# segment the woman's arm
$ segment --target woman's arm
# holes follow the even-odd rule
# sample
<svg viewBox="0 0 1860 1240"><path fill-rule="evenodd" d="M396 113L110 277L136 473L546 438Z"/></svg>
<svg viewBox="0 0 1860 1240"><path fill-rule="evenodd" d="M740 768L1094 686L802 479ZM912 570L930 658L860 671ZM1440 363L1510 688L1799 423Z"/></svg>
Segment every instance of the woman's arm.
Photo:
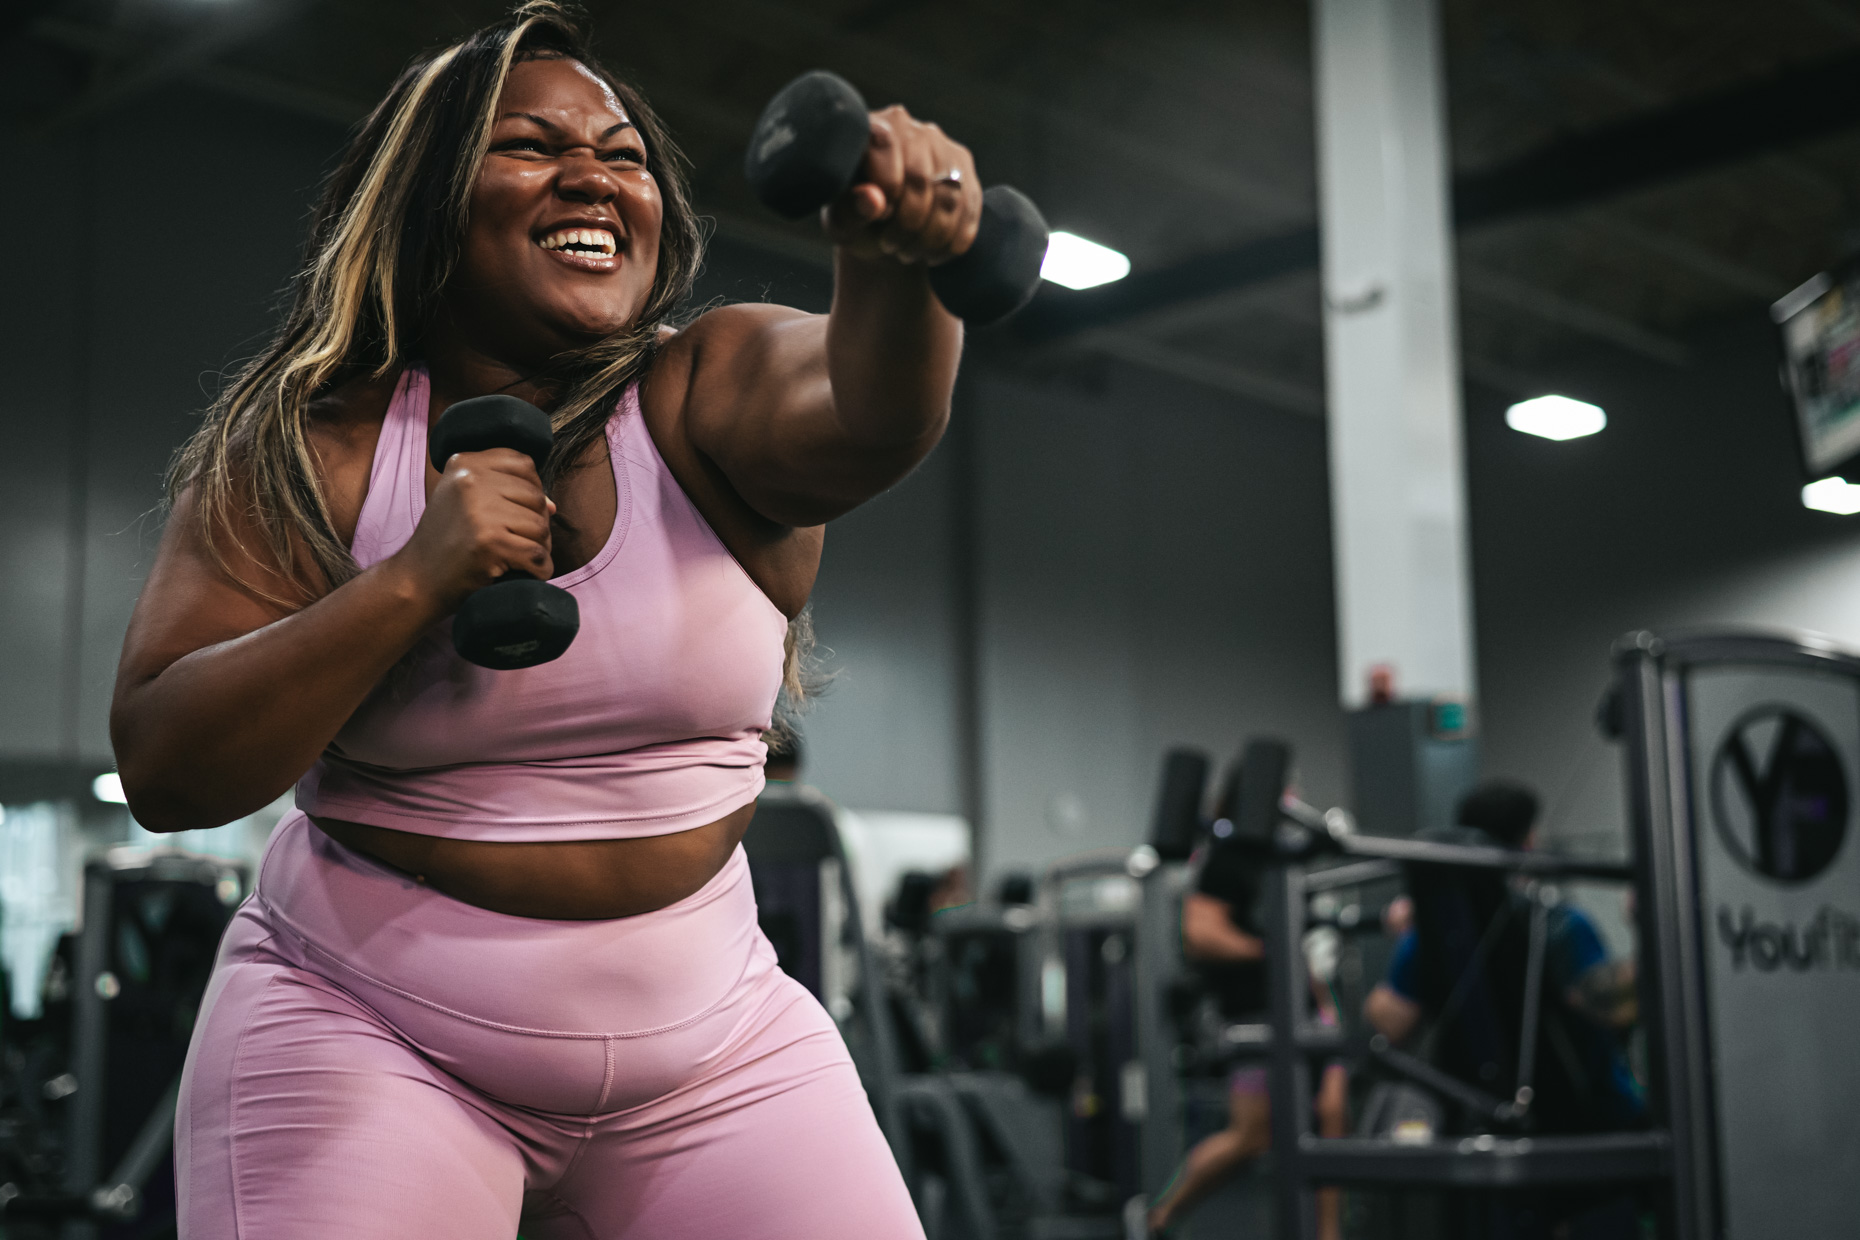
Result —
<svg viewBox="0 0 1860 1240"><path fill-rule="evenodd" d="M735 305L709 312L672 342L664 370L672 379L653 395L676 404L687 442L719 469L740 497L761 516L784 527L814 526L841 514L902 479L934 446L946 426L962 343L962 325L937 302L928 282L929 267L967 251L980 219L980 188L968 150L896 106L874 114L865 178L827 212L826 225L836 244L834 297L828 316L763 305Z"/></svg>
<svg viewBox="0 0 1860 1240"><path fill-rule="evenodd" d="M1264 960L1263 940L1237 928L1232 922L1228 903L1201 892L1189 892L1184 896L1182 926L1184 955L1192 960L1214 963L1229 963Z"/></svg>
<svg viewBox="0 0 1860 1240"><path fill-rule="evenodd" d="M501 451L454 456L408 546L300 610L267 600L256 588L267 572L247 548L259 545L253 529L229 528L217 540L230 563L217 564L201 535L191 492L179 499L127 632L111 712L112 740L130 809L142 826L162 832L217 825L251 812L279 796L306 771L367 694L427 628L454 609L466 595L512 567L549 576L548 505L528 456Z"/></svg>

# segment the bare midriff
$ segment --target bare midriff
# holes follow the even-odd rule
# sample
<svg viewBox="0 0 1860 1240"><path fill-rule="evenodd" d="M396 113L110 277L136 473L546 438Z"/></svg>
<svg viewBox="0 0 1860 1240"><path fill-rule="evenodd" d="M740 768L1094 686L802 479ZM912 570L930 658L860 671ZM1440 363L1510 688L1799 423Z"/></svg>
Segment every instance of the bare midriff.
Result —
<svg viewBox="0 0 1860 1240"><path fill-rule="evenodd" d="M497 913L542 919L599 921L656 911L695 893L720 871L743 836L756 808L752 803L709 825L673 834L633 838L578 841L488 842L425 835L316 816L311 820L330 837L456 899Z"/></svg>

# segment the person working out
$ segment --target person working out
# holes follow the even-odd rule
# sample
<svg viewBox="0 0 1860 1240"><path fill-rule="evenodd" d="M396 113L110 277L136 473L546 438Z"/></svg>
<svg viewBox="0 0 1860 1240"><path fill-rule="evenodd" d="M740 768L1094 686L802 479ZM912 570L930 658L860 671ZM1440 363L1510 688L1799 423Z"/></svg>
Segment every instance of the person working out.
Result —
<svg viewBox="0 0 1860 1240"><path fill-rule="evenodd" d="M1579 908L1559 902L1547 912L1544 962L1549 986L1583 1021L1568 1051L1577 1059L1573 1078L1597 1083L1598 1121L1601 1127L1632 1127L1645 1115L1644 1097L1624 1055L1619 1035L1636 1022L1635 974L1632 960L1611 961L1594 923ZM1398 1044L1411 1038L1427 1014L1421 1002L1419 940L1414 928L1407 928L1398 939L1385 980L1377 984L1365 1000L1364 1015L1370 1025ZM1535 848L1538 801L1531 789L1510 781L1492 780L1477 786L1458 803L1456 818L1459 825L1475 828L1505 848Z"/></svg>
<svg viewBox="0 0 1860 1240"><path fill-rule="evenodd" d="M1265 946L1256 921L1261 871L1256 861L1230 842L1239 789L1237 765L1227 776L1196 890L1184 896L1182 922L1183 954L1198 965L1215 990L1223 1017L1230 1021L1263 1021L1267 1010ZM1267 1069L1255 1063L1236 1068L1229 1079L1229 1121L1227 1127L1201 1141L1190 1151L1178 1176L1148 1212L1148 1228L1161 1234L1270 1146L1270 1106ZM1315 1107L1318 1131L1325 1136L1344 1136L1346 1120L1347 1071L1333 1063L1323 1072ZM1339 1240L1341 1200L1336 1188L1318 1192L1318 1233L1321 1240ZM1326 994L1318 997L1320 1019L1334 1025L1337 1013Z"/></svg>
<svg viewBox="0 0 1860 1240"><path fill-rule="evenodd" d="M896 106L873 114L861 177L823 216L837 256L831 313L732 304L679 323L703 248L675 146L638 94L600 65L565 9L537 0L408 69L356 132L325 191L287 318L267 348L235 378L177 460L166 536L126 636L111 720L120 773L136 819L159 832L211 826L253 811L296 784L296 799L226 937L188 1059L176 1128L180 1234L190 1240L435 1240L745 1236L877 1240L923 1234L834 1022L776 963L757 925L740 840L763 782L764 730L796 660L785 642L816 578L824 524L899 481L935 446L947 421L963 331L931 293L928 268L965 250L978 227L981 191L968 150ZM576 597L581 631L559 660L493 672L457 657L446 619L474 591L515 570L550 580ZM429 465L429 424L456 401L505 392L550 409L557 436L546 470L514 450L465 451Z"/></svg>

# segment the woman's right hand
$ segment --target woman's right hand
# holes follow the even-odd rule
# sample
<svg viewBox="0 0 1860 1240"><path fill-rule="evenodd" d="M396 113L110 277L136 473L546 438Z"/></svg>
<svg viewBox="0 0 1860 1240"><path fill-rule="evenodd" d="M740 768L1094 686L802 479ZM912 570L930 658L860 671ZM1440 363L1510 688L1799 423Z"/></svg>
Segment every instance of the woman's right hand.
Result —
<svg viewBox="0 0 1860 1240"><path fill-rule="evenodd" d="M545 580L553 575L550 521L556 506L544 493L533 459L521 452L504 448L456 454L449 459L409 542L393 557L412 573L423 589L450 614L467 596L514 570Z"/></svg>
<svg viewBox="0 0 1860 1240"><path fill-rule="evenodd" d="M382 678L470 593L514 568L547 578L553 571L549 518L553 510L529 457L508 449L457 455L447 463L408 545L333 589L310 577L300 582L278 567L250 505L236 498L217 521L217 548L210 542L196 487L181 493L130 623L112 705L111 732L122 779L137 821L158 832L216 826L255 811L285 792L313 763ZM310 438L335 527L347 540L364 504L376 444L344 430L349 419L313 420Z"/></svg>

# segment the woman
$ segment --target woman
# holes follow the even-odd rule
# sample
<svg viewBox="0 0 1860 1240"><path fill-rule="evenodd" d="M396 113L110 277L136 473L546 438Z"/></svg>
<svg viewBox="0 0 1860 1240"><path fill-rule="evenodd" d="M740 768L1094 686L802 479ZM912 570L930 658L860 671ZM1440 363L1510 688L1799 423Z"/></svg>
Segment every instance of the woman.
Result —
<svg viewBox="0 0 1860 1240"><path fill-rule="evenodd" d="M272 345L240 375L177 460L173 515L126 640L111 724L124 786L139 822L165 832L229 821L296 785L298 809L274 836L252 897L233 920L193 1041L176 1130L182 1236L217 1237L542 1237L922 1236L904 1188L832 1021L775 963L757 923L739 840L753 811L777 689L795 683L792 632L816 576L824 523L897 482L933 448L946 422L962 332L931 296L925 270L968 247L981 206L969 152L897 107L875 114L864 179L825 215L837 256L833 311L823 318L765 304L718 307L678 331L668 324L697 271L701 244L673 147L639 97L600 66L561 9L539 1L408 70L357 133L320 206L291 312ZM473 591L513 569L552 579L578 596L583 628L559 661L510 673L475 668L451 652L446 617ZM428 424L458 399L507 391L550 408L559 435L548 469L505 449L426 464Z"/></svg>
<svg viewBox="0 0 1860 1240"><path fill-rule="evenodd" d="M1214 831L1203 858L1195 890L1184 893L1181 928L1184 957L1197 964L1217 997L1224 1020L1241 1022L1265 1020L1267 1003L1266 944L1259 931L1260 868L1256 858L1233 842L1232 829L1240 802L1241 763L1235 762L1225 775L1216 809ZM1203 1139L1190 1150L1176 1176L1146 1213L1145 1221L1149 1235L1169 1235L1204 1200L1270 1147L1271 1108L1266 1067L1256 1063L1239 1065L1229 1076L1227 1126ZM1325 1066L1313 1106L1319 1135L1333 1137L1345 1135L1348 1073L1340 1063ZM1337 1240L1341 1233L1341 1198L1337 1188L1323 1188L1315 1195L1318 1240ZM1333 1026L1338 1022L1334 1000L1313 970L1312 993L1320 1023Z"/></svg>

